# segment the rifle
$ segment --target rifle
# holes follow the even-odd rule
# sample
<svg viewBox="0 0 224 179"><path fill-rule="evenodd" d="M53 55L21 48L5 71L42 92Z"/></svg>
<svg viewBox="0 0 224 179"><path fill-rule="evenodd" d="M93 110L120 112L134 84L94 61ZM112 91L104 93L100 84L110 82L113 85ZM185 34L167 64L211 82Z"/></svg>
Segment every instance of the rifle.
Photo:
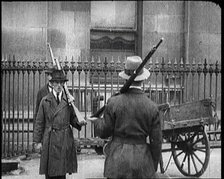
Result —
<svg viewBox="0 0 224 179"><path fill-rule="evenodd" d="M144 66L154 53L162 42L163 40L163 38L161 38L158 44L152 48L148 54L143 61L135 71L126 82L122 87L119 92L120 93L125 93L129 88L133 82L136 77L137 77L138 73L142 70ZM92 117L99 117L103 112L105 108L105 104L103 107L99 109L96 113L91 116Z"/></svg>
<svg viewBox="0 0 224 179"><path fill-rule="evenodd" d="M84 119L79 111L76 107L74 103L74 98L70 93L68 89L67 85L65 82L63 89L64 87L64 91L68 100L69 105L71 105L73 109L74 110L78 120L79 125L86 125L87 123L85 119ZM56 66L58 70L62 70L65 75L65 73L62 69L59 63L58 59L54 58L53 53L51 47L49 43L47 43L47 44L49 48L51 58L53 62L53 65L57 65Z"/></svg>

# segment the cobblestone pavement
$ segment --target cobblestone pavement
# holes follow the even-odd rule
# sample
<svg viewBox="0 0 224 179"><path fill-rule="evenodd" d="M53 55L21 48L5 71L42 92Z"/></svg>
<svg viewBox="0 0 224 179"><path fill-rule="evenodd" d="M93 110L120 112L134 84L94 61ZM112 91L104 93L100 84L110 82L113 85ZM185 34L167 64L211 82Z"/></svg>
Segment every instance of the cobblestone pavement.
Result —
<svg viewBox="0 0 224 179"><path fill-rule="evenodd" d="M97 155L94 150L87 149L83 149L78 156L78 173L70 175L67 175L67 179L75 179L96 178L103 178L104 155ZM3 175L2 176L3 179L44 179L44 176L38 174L39 168L39 158L38 154L33 154L30 160L22 160L23 156L13 159L19 161L19 169ZM209 165L205 172L200 178L221 178L221 148L217 149L211 149ZM182 175L178 170L172 158L165 174L161 174L159 169L159 176L162 178L187 178ZM163 154L164 168L168 161L170 156L170 152L165 152Z"/></svg>

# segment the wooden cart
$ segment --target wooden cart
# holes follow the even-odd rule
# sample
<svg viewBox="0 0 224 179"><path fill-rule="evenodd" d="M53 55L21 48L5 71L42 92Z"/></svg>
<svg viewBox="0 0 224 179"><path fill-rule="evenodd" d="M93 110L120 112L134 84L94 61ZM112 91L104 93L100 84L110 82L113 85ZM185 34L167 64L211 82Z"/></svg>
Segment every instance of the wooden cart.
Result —
<svg viewBox="0 0 224 179"><path fill-rule="evenodd" d="M163 138L164 142L172 145L167 151L171 151L171 157L173 156L174 161L177 167L182 174L186 176L197 177L201 176L207 168L210 156L210 146L207 133L206 134L205 125L213 123L213 113L215 108L214 103L211 99L204 99L198 101L190 102L172 106L168 104L162 104L158 105L158 109L159 108L162 126ZM77 144L78 148L78 152L80 152L82 148L94 148L98 155L104 153L103 149L107 143L111 139L89 138L79 138ZM165 171L163 165L163 161L161 158L160 166L162 174ZM166 167L167 169L169 162Z"/></svg>
<svg viewBox="0 0 224 179"><path fill-rule="evenodd" d="M205 171L208 165L210 156L210 146L207 134L205 129L205 125L213 123L213 115L215 107L214 102L210 99L204 99L202 100L185 103L160 109L160 114L162 125L163 139L167 142L171 144L171 154L176 165L178 169L183 175L187 176L196 177L200 177ZM162 159L160 163L161 168L161 172L164 172L163 163Z"/></svg>

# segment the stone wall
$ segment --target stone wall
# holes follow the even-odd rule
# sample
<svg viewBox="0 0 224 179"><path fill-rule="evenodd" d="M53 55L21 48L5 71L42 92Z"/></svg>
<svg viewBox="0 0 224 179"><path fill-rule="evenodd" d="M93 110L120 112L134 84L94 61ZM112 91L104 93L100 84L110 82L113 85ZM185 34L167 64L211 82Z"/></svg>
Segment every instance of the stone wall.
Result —
<svg viewBox="0 0 224 179"><path fill-rule="evenodd" d="M212 2L195 1L190 1L190 22L189 26L190 31L189 38L189 60L194 57L198 62L199 60L200 59L207 59L209 63L214 63L217 61L221 62L221 7L216 4Z"/></svg>
<svg viewBox="0 0 224 179"><path fill-rule="evenodd" d="M46 50L46 42L50 42L55 56L68 57L69 60L72 55L76 58L81 55L83 59L88 56L90 47L91 5L91 1L87 1L53 2L50 1L46 2L2 2L2 54L14 54L19 58L24 58L21 56L36 58L45 58L49 55ZM195 1L143 1L143 15L142 54L143 58L151 48L158 42L161 37L165 39L158 52L154 53L154 57L165 57L165 59L176 59L180 60L181 56L191 62L194 57L196 62L198 62L205 58L210 62L221 61L221 7L211 2Z"/></svg>
<svg viewBox="0 0 224 179"><path fill-rule="evenodd" d="M180 60L182 56L184 60L188 59L191 64L193 58L195 58L195 62L201 62L201 58L202 59L206 58L208 61L213 63L217 61L221 62L221 8L216 4L211 2L195 1L197 2L189 1L144 1L143 10L143 40L142 44L143 48L143 56L145 56L152 46L158 42L161 37L165 39L158 52L153 57L159 57L163 56L166 60L170 58L173 62L175 58Z"/></svg>
<svg viewBox="0 0 224 179"><path fill-rule="evenodd" d="M69 60L72 55L76 57L84 55L88 52L90 42L89 41L90 37L89 33L90 19L90 2L76 2L78 1L70 2L52 2L50 1L46 2L2 2L2 54L15 54L17 59L29 58L33 59L37 58L44 59L49 56L46 49L47 48L46 43L50 42L53 52L56 57L61 56L62 58L67 56Z"/></svg>
<svg viewBox="0 0 224 179"><path fill-rule="evenodd" d="M143 10L143 40L142 44L143 50L143 56L145 56L150 49L158 42L161 37L163 37L164 41L159 48L158 52L155 53L153 57L165 57L165 59L172 58L170 59L183 57L184 49L184 2L180 1L144 1Z"/></svg>
<svg viewBox="0 0 224 179"><path fill-rule="evenodd" d="M23 56L29 57L29 56L41 58L45 57L46 32L47 24L47 10L46 12L47 2L18 2L2 2L2 54L15 54L19 59Z"/></svg>

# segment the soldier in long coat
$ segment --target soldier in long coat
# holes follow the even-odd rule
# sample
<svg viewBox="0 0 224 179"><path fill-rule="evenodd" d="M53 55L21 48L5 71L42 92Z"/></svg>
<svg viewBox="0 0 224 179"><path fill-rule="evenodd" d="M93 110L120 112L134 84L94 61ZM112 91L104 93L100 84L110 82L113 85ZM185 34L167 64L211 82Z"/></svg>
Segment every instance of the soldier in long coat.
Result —
<svg viewBox="0 0 224 179"><path fill-rule="evenodd" d="M147 69L143 68L142 72L136 77L134 82L127 92L122 94L116 95L108 99L103 118L87 118L95 124L96 133L102 138L112 137L111 141L105 146L104 151L106 156L104 168L104 176L108 178L155 178L159 176L156 173L161 154L162 134L158 108L156 104L148 98L146 94L141 90L142 81L149 77L150 73ZM121 77L127 80L136 69L142 62L141 58L137 56L127 57L124 71L119 74ZM145 142L147 137L149 137L150 144Z"/></svg>
<svg viewBox="0 0 224 179"><path fill-rule="evenodd" d="M37 114L35 127L34 130L34 138L33 140L37 148L42 148L41 153L39 174L45 174L46 178L65 178L66 173L77 173L77 163L76 148L73 136L72 126L80 131L81 127L78 122L74 111L67 101L66 96L62 90L64 82L67 80L62 71L58 70L52 71L52 77L51 81L53 86L53 91L43 98L40 103L39 109ZM60 92L59 95L61 98L57 104L56 92Z"/></svg>
<svg viewBox="0 0 224 179"><path fill-rule="evenodd" d="M46 70L45 69L45 73L47 77L48 82L37 92L36 107L35 106L34 121L34 126L35 124L36 117L39 107L40 103L43 97L47 95L48 93L52 91L52 85L50 81L52 78L52 71L56 68L51 68Z"/></svg>

